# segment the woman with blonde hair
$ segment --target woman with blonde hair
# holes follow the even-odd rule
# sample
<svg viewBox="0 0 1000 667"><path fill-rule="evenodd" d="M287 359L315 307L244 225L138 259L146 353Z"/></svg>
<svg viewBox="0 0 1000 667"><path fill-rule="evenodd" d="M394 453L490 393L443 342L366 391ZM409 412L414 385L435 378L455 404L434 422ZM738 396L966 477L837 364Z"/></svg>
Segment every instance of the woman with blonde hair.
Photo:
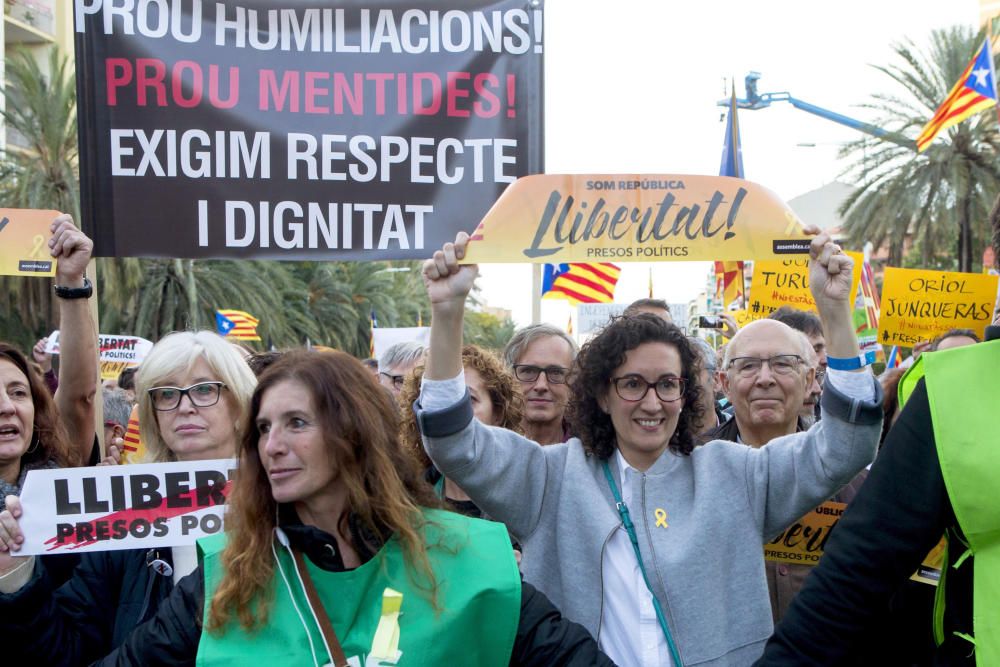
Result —
<svg viewBox="0 0 1000 667"><path fill-rule="evenodd" d="M130 632L153 615L181 577L193 571L197 563L194 546L168 549L106 551L84 554L69 580L57 589L38 560L30 576L12 586L0 582L0 636L10 636L6 644L34 663L53 665L80 665L101 658L120 644ZM234 457L246 420L247 406L257 381L237 349L212 331L170 333L154 345L144 360L137 377L141 433L147 448L146 462L205 460ZM21 535L15 523L11 540Z"/></svg>
<svg viewBox="0 0 1000 667"><path fill-rule="evenodd" d="M397 411L392 399L359 361L341 352L289 352L262 374L251 401L249 422L240 447L240 466L234 479L225 533L199 541L201 571L183 581L154 619L135 632L105 664L244 664L269 660L296 665L409 665L604 664L593 640L578 626L562 621L549 602L521 581L502 526L432 508L438 504L411 451L400 445Z"/></svg>

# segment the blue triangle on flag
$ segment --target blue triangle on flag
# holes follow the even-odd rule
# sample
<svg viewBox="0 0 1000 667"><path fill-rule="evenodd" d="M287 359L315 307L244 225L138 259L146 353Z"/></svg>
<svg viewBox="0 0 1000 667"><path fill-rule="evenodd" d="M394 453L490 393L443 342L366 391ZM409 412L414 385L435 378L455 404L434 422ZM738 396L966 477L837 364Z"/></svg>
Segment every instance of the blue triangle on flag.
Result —
<svg viewBox="0 0 1000 667"><path fill-rule="evenodd" d="M235 327L235 323L231 320L220 313L216 311L216 320L217 330L219 334L225 336Z"/></svg>

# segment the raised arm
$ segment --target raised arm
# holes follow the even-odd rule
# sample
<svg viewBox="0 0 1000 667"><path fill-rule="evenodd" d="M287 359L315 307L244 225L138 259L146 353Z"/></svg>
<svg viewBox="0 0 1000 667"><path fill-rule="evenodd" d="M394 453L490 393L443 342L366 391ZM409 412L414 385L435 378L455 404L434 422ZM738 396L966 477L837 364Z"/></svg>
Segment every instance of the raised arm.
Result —
<svg viewBox="0 0 1000 667"><path fill-rule="evenodd" d="M95 399L98 383L98 336L91 312L89 298L63 298L58 293L74 296L81 293L56 290L60 321L60 358L59 381L55 399L62 420L70 437L72 447L78 463L86 462L90 456L96 432L95 413ZM52 237L49 242L51 255L57 259L56 287L77 290L84 288L86 269L93 250L93 241L75 226L71 217L64 214L56 218L52 225Z"/></svg>
<svg viewBox="0 0 1000 667"><path fill-rule="evenodd" d="M466 300L478 273L477 265L459 265L458 261L464 258L469 236L464 232L459 232L454 243L446 243L442 250L436 251L431 259L425 261L422 272L431 306L432 318L430 336L430 348L424 376L429 380L444 380L454 378L462 371L461 349L463 342L463 324Z"/></svg>

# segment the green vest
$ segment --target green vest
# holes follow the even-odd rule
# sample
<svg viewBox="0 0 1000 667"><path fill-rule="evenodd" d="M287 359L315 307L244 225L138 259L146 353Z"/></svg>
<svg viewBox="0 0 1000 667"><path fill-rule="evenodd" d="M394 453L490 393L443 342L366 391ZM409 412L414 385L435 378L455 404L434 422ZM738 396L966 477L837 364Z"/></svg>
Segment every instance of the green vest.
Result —
<svg viewBox="0 0 1000 667"><path fill-rule="evenodd" d="M422 531L428 546L427 554L437 582L437 609L432 606L429 594L412 583L399 541L393 536L373 559L352 571L328 572L304 559L351 667L379 667L391 665L508 665L520 616L521 590L520 576L506 530L501 524L473 519L451 512L424 510L427 523ZM234 617L221 634L203 632L197 657L197 665L257 665L261 667L315 664L307 635L311 638L319 666L329 662L320 631L310 613L307 598L297 578L294 563L286 549L275 541L274 546L288 585L277 566L269 588L273 600L266 625L249 634ZM398 622L398 650L394 659L380 659L370 656L383 609L383 594L387 588L403 593ZM198 541L205 580L205 621L223 572L221 557L225 544L224 534Z"/></svg>
<svg viewBox="0 0 1000 667"><path fill-rule="evenodd" d="M1000 341L994 341L921 355L940 468L958 524L965 536L973 558L973 624L977 664L991 666L1000 665L1000 505L996 492L1000 477L1000 436L997 425L997 402L1000 397Z"/></svg>

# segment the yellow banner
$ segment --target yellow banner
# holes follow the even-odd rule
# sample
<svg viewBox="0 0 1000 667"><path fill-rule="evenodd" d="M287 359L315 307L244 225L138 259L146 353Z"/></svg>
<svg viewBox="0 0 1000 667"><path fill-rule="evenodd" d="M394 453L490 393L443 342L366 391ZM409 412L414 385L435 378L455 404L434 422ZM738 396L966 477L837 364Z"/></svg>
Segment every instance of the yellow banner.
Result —
<svg viewBox="0 0 1000 667"><path fill-rule="evenodd" d="M823 553L827 539L846 507L845 503L827 501L804 516L773 540L764 545L765 559L778 562L812 565L817 564Z"/></svg>
<svg viewBox="0 0 1000 667"><path fill-rule="evenodd" d="M907 269L887 267L884 275L878 341L883 344L910 347L917 343L930 340L953 328L968 328L983 336L986 326L991 322L999 277L992 275Z"/></svg>
<svg viewBox="0 0 1000 667"><path fill-rule="evenodd" d="M772 192L752 182L729 177L715 176L629 174L625 175L535 175L520 178L506 189L474 232L465 262L524 262L547 263L609 261L667 261L773 259L808 254L809 239L795 213Z"/></svg>
<svg viewBox="0 0 1000 667"><path fill-rule="evenodd" d="M809 289L808 258L799 259L765 260L755 262L749 295L748 314L753 319L761 319L783 306L790 306L797 309L816 311L817 307ZM863 257L862 253L847 251L854 261L853 265L851 294L856 295L861 276Z"/></svg>
<svg viewBox="0 0 1000 667"><path fill-rule="evenodd" d="M100 372L102 380L116 380L123 371L127 368L136 366L139 364L123 361L100 361Z"/></svg>
<svg viewBox="0 0 1000 667"><path fill-rule="evenodd" d="M13 275L39 277L50 277L55 275L56 262L50 254L47 242L51 236L50 226L59 213L51 210L13 209L0 208L0 275Z"/></svg>

